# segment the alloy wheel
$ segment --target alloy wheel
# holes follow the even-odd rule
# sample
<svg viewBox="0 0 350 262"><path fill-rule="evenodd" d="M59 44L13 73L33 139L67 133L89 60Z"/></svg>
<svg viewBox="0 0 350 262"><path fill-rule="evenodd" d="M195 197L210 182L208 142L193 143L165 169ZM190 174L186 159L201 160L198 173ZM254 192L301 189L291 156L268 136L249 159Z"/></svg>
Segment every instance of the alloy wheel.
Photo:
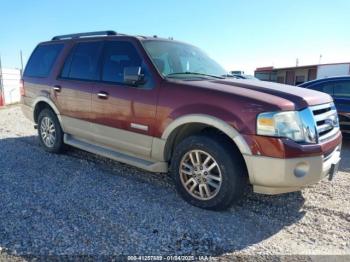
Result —
<svg viewBox="0 0 350 262"><path fill-rule="evenodd" d="M52 147L54 146L56 138L56 132L54 124L52 120L48 117L43 117L41 123L40 128L40 132L42 140L46 146L51 148Z"/></svg>
<svg viewBox="0 0 350 262"><path fill-rule="evenodd" d="M207 200L211 199L217 195L220 190L222 182L222 176L220 168L218 164L214 158L208 153L201 150L191 150L184 155L180 163L179 171L182 184L188 193L194 197L200 200Z"/></svg>

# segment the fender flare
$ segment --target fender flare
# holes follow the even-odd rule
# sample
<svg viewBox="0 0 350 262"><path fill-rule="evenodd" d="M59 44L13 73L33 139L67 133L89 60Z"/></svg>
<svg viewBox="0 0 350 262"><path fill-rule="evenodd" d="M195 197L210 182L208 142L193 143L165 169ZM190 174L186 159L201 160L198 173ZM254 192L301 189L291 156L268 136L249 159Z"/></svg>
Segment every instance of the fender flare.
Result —
<svg viewBox="0 0 350 262"><path fill-rule="evenodd" d="M50 106L57 116L60 122L61 122L60 112L59 111L57 107L53 102L52 100L45 96L39 96L34 100L32 104L33 112L33 119L35 119L35 110L38 103L43 102L47 103Z"/></svg>
<svg viewBox="0 0 350 262"><path fill-rule="evenodd" d="M216 117L210 115L202 114L192 114L188 115L182 116L176 119L167 126L162 135L162 140L166 141L174 130L179 127L185 124L195 123L199 123L208 125L218 129L219 130L224 133L231 138L236 145L240 151L242 155L251 155L252 153L247 143L240 133L234 128L228 124L224 121Z"/></svg>

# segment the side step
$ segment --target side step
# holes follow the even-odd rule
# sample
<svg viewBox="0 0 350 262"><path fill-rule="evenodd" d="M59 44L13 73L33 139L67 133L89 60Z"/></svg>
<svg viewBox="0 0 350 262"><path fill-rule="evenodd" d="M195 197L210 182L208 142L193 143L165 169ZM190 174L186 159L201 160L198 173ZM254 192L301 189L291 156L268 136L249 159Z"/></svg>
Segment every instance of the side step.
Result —
<svg viewBox="0 0 350 262"><path fill-rule="evenodd" d="M83 150L99 155L133 166L152 172L160 173L164 173L168 172L168 166L166 162L153 162L142 159L132 156L127 155L123 153L115 151L99 146L85 142L65 133L64 135L64 143Z"/></svg>

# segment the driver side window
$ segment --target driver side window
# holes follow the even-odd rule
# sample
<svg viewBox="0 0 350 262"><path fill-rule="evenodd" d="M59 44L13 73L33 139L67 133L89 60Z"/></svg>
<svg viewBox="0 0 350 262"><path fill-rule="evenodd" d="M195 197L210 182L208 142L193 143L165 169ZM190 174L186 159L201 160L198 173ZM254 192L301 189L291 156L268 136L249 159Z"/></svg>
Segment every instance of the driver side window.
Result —
<svg viewBox="0 0 350 262"><path fill-rule="evenodd" d="M331 82L325 82L327 83L318 84L320 85L311 86L311 89L322 92L326 93L330 95L333 95L333 90L334 84Z"/></svg>
<svg viewBox="0 0 350 262"><path fill-rule="evenodd" d="M142 58L138 53L136 49L131 42L123 41L109 41L105 43L103 59L102 64L102 81L107 82L120 84L124 84L124 69L128 67L141 67L141 73L144 74L146 82L144 85L144 88L149 88L153 85L150 83L151 79L150 75Z"/></svg>

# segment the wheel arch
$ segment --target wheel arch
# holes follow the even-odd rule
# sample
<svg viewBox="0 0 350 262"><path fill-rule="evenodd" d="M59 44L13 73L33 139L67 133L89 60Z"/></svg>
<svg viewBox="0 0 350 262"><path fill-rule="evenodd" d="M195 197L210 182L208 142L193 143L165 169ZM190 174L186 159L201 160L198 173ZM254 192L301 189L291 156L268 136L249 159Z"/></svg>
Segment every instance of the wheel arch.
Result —
<svg viewBox="0 0 350 262"><path fill-rule="evenodd" d="M163 154L166 161L170 160L173 150L179 140L187 136L209 127L217 130L221 132L230 138L230 139L240 152L242 155L246 154L251 155L251 151L248 145L244 139L236 129L228 124L224 121L216 117L210 115L200 114L193 114L180 117L172 122L165 130L162 135L162 140L166 141Z"/></svg>
<svg viewBox="0 0 350 262"><path fill-rule="evenodd" d="M61 122L60 115L59 111L54 103L49 98L45 97L37 97L33 103L33 118L35 123L37 123L39 114L44 108L48 108L52 110L57 116L60 122Z"/></svg>

